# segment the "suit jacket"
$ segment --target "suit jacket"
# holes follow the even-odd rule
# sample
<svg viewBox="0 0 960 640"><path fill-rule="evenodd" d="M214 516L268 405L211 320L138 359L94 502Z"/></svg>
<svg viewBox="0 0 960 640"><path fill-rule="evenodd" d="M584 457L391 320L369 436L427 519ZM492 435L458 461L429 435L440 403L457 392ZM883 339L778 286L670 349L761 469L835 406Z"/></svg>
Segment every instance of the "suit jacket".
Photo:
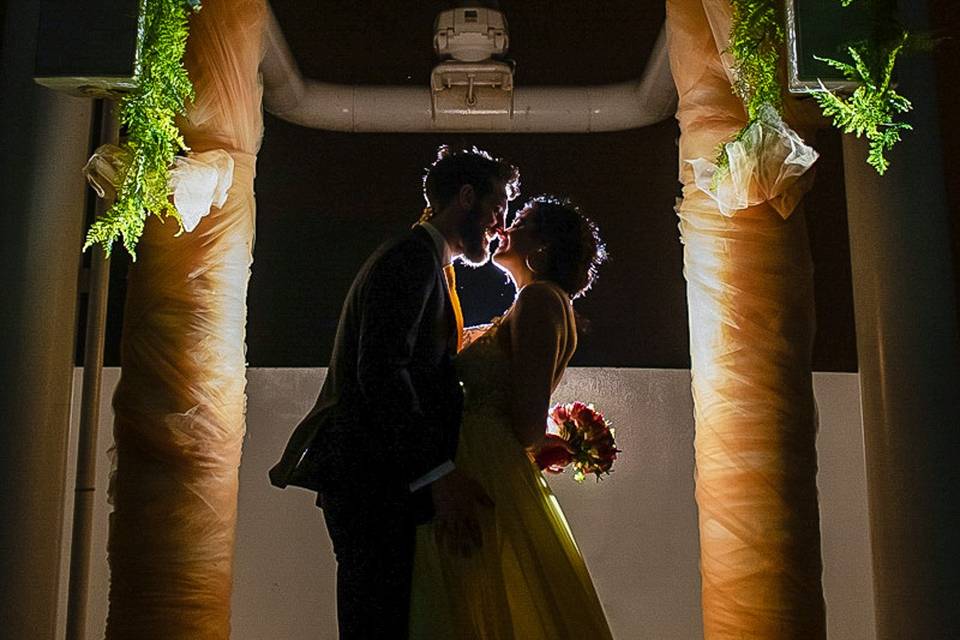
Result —
<svg viewBox="0 0 960 640"><path fill-rule="evenodd" d="M456 349L456 324L440 260L430 234L419 225L407 233L381 246L364 264L352 284L340 316L331 362L316 404L295 429L279 462L270 471L271 482L278 487L293 485L319 491L347 490L363 478L364 491L384 491L397 496L406 494L408 484L455 455L463 402L462 389L452 364ZM418 491L412 505L420 520L430 517L429 491Z"/></svg>

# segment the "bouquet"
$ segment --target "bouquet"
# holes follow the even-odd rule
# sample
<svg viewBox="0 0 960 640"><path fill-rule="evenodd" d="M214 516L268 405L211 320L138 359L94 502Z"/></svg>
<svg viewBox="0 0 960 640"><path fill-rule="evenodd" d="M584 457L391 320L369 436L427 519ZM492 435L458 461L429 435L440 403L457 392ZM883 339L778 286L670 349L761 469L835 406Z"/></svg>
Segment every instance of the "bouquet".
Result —
<svg viewBox="0 0 960 640"><path fill-rule="evenodd" d="M609 474L620 450L616 448L613 430L600 412L592 406L579 402L555 405L549 412L549 424L545 443L535 455L535 461L540 469L553 473L560 473L568 466L572 464L575 471L574 480L582 483L588 474L596 474L598 482L604 474Z"/></svg>

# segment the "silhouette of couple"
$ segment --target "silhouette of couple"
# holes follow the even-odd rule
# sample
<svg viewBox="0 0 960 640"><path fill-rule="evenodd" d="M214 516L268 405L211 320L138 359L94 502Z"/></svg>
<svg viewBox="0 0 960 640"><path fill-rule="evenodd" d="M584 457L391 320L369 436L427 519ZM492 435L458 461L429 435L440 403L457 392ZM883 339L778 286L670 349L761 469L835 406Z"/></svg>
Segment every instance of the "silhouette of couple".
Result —
<svg viewBox="0 0 960 640"><path fill-rule="evenodd" d="M362 266L344 302L329 369L315 406L297 426L270 477L275 486L295 485L317 491L337 561L337 614L341 639L412 638L441 639L611 637L599 600L572 534L533 457L543 446L549 400L575 350L578 339L572 301L589 289L606 252L594 224L568 201L549 196L533 197L506 226L508 203L518 195L519 173L515 167L480 150L453 151L443 146L423 179L427 210L410 231L382 245ZM456 259L474 267L492 261L508 275L517 292L513 306L492 324L464 329L451 263Z"/></svg>

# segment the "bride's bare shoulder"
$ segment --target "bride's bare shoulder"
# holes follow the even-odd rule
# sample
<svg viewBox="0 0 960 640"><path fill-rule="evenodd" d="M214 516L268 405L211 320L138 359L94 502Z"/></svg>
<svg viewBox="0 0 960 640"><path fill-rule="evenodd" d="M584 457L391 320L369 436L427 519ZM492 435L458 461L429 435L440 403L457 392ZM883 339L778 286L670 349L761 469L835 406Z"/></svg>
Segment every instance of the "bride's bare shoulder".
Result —
<svg viewBox="0 0 960 640"><path fill-rule="evenodd" d="M557 285L549 281L542 280L532 282L523 287L519 292L517 297L516 304L528 306L542 306L550 308L565 307L569 301L569 296Z"/></svg>
<svg viewBox="0 0 960 640"><path fill-rule="evenodd" d="M535 281L523 287L519 292L510 313L506 317L514 322L525 319L538 320L551 320L556 321L566 315L569 299L566 295L558 286L546 281Z"/></svg>

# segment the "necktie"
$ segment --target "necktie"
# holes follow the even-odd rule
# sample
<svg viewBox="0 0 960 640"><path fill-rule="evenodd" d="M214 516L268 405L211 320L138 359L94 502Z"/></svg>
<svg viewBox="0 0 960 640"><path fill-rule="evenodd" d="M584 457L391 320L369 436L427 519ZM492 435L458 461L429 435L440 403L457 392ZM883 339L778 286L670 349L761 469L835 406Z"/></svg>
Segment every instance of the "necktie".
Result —
<svg viewBox="0 0 960 640"><path fill-rule="evenodd" d="M457 332L457 351L459 352L463 345L463 333L464 323L461 306L459 300L456 287L456 283L455 272L453 264L447 264L444 268L450 301L453 309L456 322Z"/></svg>

